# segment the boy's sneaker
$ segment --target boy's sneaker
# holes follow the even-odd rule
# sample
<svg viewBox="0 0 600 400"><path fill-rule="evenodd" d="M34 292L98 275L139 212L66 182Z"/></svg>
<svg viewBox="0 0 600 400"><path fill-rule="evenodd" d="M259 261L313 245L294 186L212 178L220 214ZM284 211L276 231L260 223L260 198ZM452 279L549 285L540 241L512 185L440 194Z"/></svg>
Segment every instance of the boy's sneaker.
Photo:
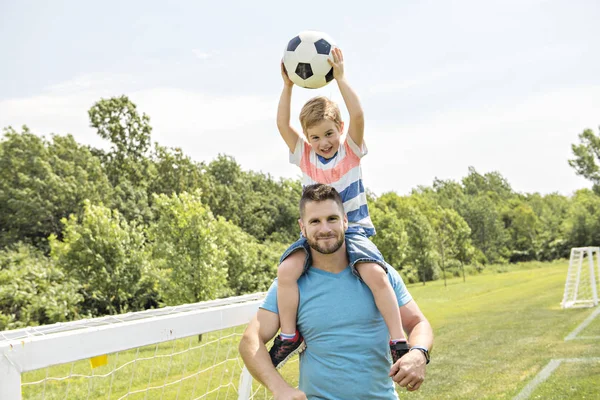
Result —
<svg viewBox="0 0 600 400"><path fill-rule="evenodd" d="M410 349L407 342L405 341L400 341L398 342L390 342L390 350L392 358L392 364L394 364L403 356L408 353Z"/></svg>
<svg viewBox="0 0 600 400"><path fill-rule="evenodd" d="M294 338L290 340L282 340L280 336L277 336L274 341L273 345L269 351L272 362L276 369L281 368L287 361L289 359L295 355L300 353L307 347L301 334L297 330Z"/></svg>

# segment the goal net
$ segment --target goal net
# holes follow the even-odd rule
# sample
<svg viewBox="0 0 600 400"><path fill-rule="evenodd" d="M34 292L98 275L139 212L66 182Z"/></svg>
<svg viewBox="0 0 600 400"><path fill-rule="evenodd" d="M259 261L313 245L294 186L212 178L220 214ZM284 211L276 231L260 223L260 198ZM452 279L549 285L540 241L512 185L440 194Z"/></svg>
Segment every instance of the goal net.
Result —
<svg viewBox="0 0 600 400"><path fill-rule="evenodd" d="M238 352L238 345L246 325L257 309L265 294L260 293L245 296L134 313L0 332L0 400L36 399L141 399L268 399L272 396L249 375ZM282 372L292 384L297 382L298 361L285 366Z"/></svg>
<svg viewBox="0 0 600 400"><path fill-rule="evenodd" d="M592 307L598 305L598 301L597 284L600 279L600 247L582 247L571 249L570 259L563 299L561 304L562 308L585 307Z"/></svg>

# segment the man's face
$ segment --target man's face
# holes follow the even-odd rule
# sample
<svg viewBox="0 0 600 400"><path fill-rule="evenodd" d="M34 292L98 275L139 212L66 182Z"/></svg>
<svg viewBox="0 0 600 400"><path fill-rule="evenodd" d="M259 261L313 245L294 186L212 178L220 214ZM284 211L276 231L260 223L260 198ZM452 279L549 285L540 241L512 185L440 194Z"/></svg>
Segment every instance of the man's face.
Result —
<svg viewBox="0 0 600 400"><path fill-rule="evenodd" d="M305 203L303 216L299 221L301 230L311 248L320 253L325 254L331 254L336 252L343 245L345 237L345 231L347 228L347 218L340 206L333 200L327 200L319 202L311 201Z"/></svg>

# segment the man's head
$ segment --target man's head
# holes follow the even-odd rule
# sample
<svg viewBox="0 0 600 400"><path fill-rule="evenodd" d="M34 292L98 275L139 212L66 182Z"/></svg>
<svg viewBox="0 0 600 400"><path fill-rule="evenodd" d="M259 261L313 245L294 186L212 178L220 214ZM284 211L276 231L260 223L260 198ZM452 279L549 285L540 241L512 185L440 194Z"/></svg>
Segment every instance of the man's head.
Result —
<svg viewBox="0 0 600 400"><path fill-rule="evenodd" d="M322 184L307 185L304 189L300 203L300 217L299 222L301 230L311 248L320 253L325 254L331 254L336 252L343 245L348 222L343 207L343 203L339 194L333 187Z"/></svg>
<svg viewBox="0 0 600 400"><path fill-rule="evenodd" d="M319 96L308 101L303 107L300 114L300 120L304 134L306 135L308 142L316 153L326 158L332 158L338 150L341 143L341 137L344 125L338 105L334 102L323 96Z"/></svg>

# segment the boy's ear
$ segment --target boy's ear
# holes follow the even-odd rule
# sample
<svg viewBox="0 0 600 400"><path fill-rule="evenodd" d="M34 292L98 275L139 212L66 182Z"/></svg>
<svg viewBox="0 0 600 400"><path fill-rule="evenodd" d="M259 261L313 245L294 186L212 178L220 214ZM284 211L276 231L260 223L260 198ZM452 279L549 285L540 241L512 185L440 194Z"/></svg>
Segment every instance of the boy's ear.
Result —
<svg viewBox="0 0 600 400"><path fill-rule="evenodd" d="M340 134L344 132L344 121L341 121L340 126Z"/></svg>

